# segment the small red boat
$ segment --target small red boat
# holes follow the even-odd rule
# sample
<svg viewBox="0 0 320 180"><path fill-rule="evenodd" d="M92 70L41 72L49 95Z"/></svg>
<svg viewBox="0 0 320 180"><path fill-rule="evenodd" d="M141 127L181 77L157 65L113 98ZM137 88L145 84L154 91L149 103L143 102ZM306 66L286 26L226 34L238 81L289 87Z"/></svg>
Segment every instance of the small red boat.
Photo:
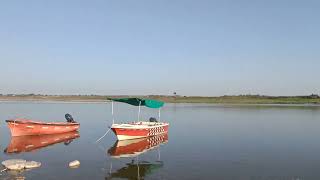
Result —
<svg viewBox="0 0 320 180"><path fill-rule="evenodd" d="M27 119L23 119L17 118L19 119L6 120L6 121L8 125L12 136L17 136L34 135L55 134L70 132L79 130L80 124L72 120L73 121L67 122L43 122L35 121ZM66 117L67 119L67 114Z"/></svg>

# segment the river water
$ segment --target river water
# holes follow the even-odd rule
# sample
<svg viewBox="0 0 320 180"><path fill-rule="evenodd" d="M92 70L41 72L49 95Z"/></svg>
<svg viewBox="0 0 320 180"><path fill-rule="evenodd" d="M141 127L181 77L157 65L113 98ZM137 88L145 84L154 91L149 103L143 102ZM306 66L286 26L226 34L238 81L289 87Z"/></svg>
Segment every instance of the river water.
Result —
<svg viewBox="0 0 320 180"><path fill-rule="evenodd" d="M252 105L221 105L199 104L168 104L162 109L161 120L169 122L170 126L168 135L128 142L117 142L114 134L110 132L99 143L94 142L105 133L112 122L111 105L107 103L65 103L43 102L1 102L0 107L0 160L20 158L42 162L41 168L18 172L1 172L0 179L17 179L22 178L35 180L68 179L88 180L103 179L196 179L274 180L285 180L320 179L320 106ZM81 125L79 133L56 136L35 137L31 138L25 137L18 139L12 138L4 120L17 117L22 117L45 121L64 121L64 113L70 113ZM138 107L115 103L115 122L129 122L137 119ZM141 119L147 119L158 116L158 110L142 108ZM68 167L68 162L78 159L81 163L79 168L72 169ZM60 138L67 138L60 142L53 142Z"/></svg>

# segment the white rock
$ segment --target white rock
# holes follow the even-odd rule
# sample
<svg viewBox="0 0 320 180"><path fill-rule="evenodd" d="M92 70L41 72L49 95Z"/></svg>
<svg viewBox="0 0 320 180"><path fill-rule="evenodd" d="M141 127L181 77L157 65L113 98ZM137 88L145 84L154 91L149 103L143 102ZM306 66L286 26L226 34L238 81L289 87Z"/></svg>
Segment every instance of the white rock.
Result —
<svg viewBox="0 0 320 180"><path fill-rule="evenodd" d="M19 163L21 164L17 163L19 164L11 164L5 167L8 169L11 170L21 170L25 168L25 163Z"/></svg>
<svg viewBox="0 0 320 180"><path fill-rule="evenodd" d="M11 160L6 160L2 162L2 165L6 167L6 166L18 163L26 163L26 160L20 159L9 159Z"/></svg>
<svg viewBox="0 0 320 180"><path fill-rule="evenodd" d="M69 167L74 168L80 166L80 162L78 160L74 160L76 161L73 161L69 163Z"/></svg>
<svg viewBox="0 0 320 180"><path fill-rule="evenodd" d="M2 162L2 166L3 165L9 170L21 170L26 168L27 169L40 167L42 163L33 161L28 161L21 159L10 159L12 160L7 160Z"/></svg>
<svg viewBox="0 0 320 180"><path fill-rule="evenodd" d="M10 159L12 160L7 160L2 162L2 166L3 164L7 169L12 170L21 170L25 168L26 160L20 159Z"/></svg>
<svg viewBox="0 0 320 180"><path fill-rule="evenodd" d="M25 163L25 167L26 169L37 168L41 166L41 163L40 162L32 161L28 161Z"/></svg>

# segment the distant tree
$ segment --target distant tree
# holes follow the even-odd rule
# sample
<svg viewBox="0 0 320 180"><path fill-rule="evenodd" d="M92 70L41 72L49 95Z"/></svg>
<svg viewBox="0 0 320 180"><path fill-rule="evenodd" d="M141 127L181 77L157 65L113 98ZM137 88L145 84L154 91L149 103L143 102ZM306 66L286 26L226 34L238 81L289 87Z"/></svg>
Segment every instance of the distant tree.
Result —
<svg viewBox="0 0 320 180"><path fill-rule="evenodd" d="M308 97L315 98L319 98L320 96L317 94L312 94Z"/></svg>

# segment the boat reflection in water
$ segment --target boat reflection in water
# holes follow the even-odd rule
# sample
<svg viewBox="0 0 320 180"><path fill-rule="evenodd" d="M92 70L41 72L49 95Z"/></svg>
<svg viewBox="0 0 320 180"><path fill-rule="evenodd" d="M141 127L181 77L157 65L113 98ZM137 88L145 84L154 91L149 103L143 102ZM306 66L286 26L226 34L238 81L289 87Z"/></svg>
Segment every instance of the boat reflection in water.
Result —
<svg viewBox="0 0 320 180"><path fill-rule="evenodd" d="M112 163L110 169L109 176L104 179L122 178L130 179L144 179L145 176L162 167L163 167L163 163L160 159L160 151L158 151L158 160L153 162L145 161L139 161L138 156L149 151L153 149L160 148L160 145L165 144L168 140L168 133L146 138L128 140L118 141L108 150L108 154L113 158L119 159L120 158L130 158L129 163L126 163L126 166L119 169L112 173Z"/></svg>
<svg viewBox="0 0 320 180"><path fill-rule="evenodd" d="M66 145L70 144L73 140L80 137L79 132L75 131L71 132L70 132L58 134L44 135L24 136L11 137L11 139L10 143L6 149L5 148L4 152L9 154L14 153L28 152L43 148L52 145L63 142Z"/></svg>

